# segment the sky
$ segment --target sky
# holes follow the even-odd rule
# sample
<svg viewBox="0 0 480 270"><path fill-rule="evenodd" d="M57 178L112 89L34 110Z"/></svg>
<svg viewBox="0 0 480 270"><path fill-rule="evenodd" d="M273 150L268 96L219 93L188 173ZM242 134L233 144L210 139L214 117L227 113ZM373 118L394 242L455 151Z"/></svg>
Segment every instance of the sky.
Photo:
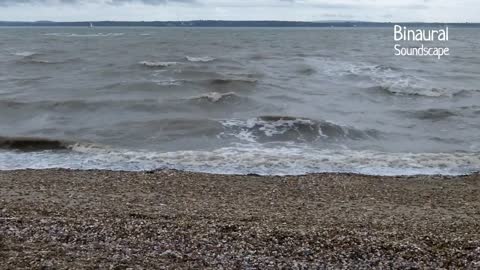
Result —
<svg viewBox="0 0 480 270"><path fill-rule="evenodd" d="M414 21L419 22L480 22L480 0L0 0L0 21L36 21L40 20L63 21L97 21L101 20L132 21L202 20L275 20L298 21L330 21L334 20L400 22Z"/></svg>

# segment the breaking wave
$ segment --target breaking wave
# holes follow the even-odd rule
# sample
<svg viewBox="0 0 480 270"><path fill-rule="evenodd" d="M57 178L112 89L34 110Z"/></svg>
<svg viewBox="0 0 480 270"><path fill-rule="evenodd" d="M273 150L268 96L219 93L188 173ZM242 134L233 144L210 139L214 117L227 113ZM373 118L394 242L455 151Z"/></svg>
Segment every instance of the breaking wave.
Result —
<svg viewBox="0 0 480 270"><path fill-rule="evenodd" d="M123 33L93 33L85 34L67 33L46 33L45 36L49 36L66 37L113 37L122 36L125 34Z"/></svg>
<svg viewBox="0 0 480 270"><path fill-rule="evenodd" d="M14 53L14 55L24 57L31 57L37 55L38 55L38 53L29 51L25 51L21 52L18 52Z"/></svg>
<svg viewBox="0 0 480 270"><path fill-rule="evenodd" d="M242 98L233 92L223 93L215 92L211 92L206 94L205 94L198 96L197 96L190 98L190 100L200 102L219 103L230 103L236 101L237 101Z"/></svg>
<svg viewBox="0 0 480 270"><path fill-rule="evenodd" d="M160 86L179 86L183 84L184 82L184 80L168 79L155 79L151 81L153 82Z"/></svg>
<svg viewBox="0 0 480 270"><path fill-rule="evenodd" d="M401 153L390 153L371 151L335 150L328 149L316 150L310 148L292 147L277 147L273 148L261 147L255 144L245 144L206 151L151 152L116 149L86 144L75 144L70 148L71 152L58 151L54 152L47 151L30 153L18 152L0 152L0 170L9 170L29 168L34 169L59 168L80 169L99 169L129 171L140 171L162 169L173 169L197 172L229 174L288 175L300 175L312 173L339 172L357 173L373 175L430 175L434 174L451 175L463 175L480 171L480 155L476 153L423 153L419 154Z"/></svg>
<svg viewBox="0 0 480 270"><path fill-rule="evenodd" d="M428 120L437 121L446 119L455 116L457 116L457 113L453 112L452 110L444 109L428 109L426 110L419 110L412 113L411 113L415 118L423 120Z"/></svg>
<svg viewBox="0 0 480 270"><path fill-rule="evenodd" d="M156 68L167 67L174 66L178 64L177 62L163 62L145 61L140 61L139 64L146 67Z"/></svg>
<svg viewBox="0 0 480 270"><path fill-rule="evenodd" d="M397 67L386 65L378 65L360 62L359 63L336 61L325 59L320 61L313 61L317 68L322 69L324 74L328 76L335 77L339 76L354 79L357 83L362 84L367 88L376 88L387 94L402 96L419 96L436 98L439 97L452 97L467 92L475 92L479 89L456 89L446 88L436 84L436 82L429 80L418 75L419 72L406 70Z"/></svg>
<svg viewBox="0 0 480 270"><path fill-rule="evenodd" d="M338 125L327 121L318 121L306 118L301 118L285 116L262 116L257 118L253 118L246 120L239 120L233 119L220 121L226 130L221 136L233 136L239 139L250 142L313 142L319 140L334 140L347 139L358 140L372 138L377 138L380 132L373 130L362 131L351 127Z"/></svg>
<svg viewBox="0 0 480 270"><path fill-rule="evenodd" d="M216 58L210 57L209 56L197 57L186 56L187 61L192 62L211 62L215 60L216 60Z"/></svg>

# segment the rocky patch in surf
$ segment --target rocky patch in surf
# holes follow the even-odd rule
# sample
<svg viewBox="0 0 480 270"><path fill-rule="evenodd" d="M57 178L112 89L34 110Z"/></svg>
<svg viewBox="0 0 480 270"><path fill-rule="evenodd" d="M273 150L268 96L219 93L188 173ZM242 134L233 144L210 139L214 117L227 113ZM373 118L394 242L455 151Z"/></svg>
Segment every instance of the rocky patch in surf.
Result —
<svg viewBox="0 0 480 270"><path fill-rule="evenodd" d="M68 150L74 143L53 139L38 138L20 137L0 137L0 149L13 150L25 152L35 151L56 150Z"/></svg>

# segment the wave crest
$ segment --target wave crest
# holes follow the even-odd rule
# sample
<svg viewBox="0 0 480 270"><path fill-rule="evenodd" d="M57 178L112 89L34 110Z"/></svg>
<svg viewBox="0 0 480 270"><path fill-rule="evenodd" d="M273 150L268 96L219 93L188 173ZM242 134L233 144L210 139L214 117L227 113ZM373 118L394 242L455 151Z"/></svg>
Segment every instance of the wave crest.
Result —
<svg viewBox="0 0 480 270"><path fill-rule="evenodd" d="M167 67L174 66L178 64L177 62L169 62L151 61L140 61L139 64L146 67L157 68Z"/></svg>
<svg viewBox="0 0 480 270"><path fill-rule="evenodd" d="M228 102L237 100L241 97L239 96L233 92L223 93L215 92L211 92L206 94L205 94L198 96L197 96L190 98L191 100L196 101L201 101L199 102L206 101L212 103L228 103Z"/></svg>
<svg viewBox="0 0 480 270"><path fill-rule="evenodd" d="M446 119L458 115L454 111L446 109L429 109L425 110L420 110L413 112L413 116L418 119L424 120L428 120L437 121Z"/></svg>
<svg viewBox="0 0 480 270"><path fill-rule="evenodd" d="M350 127L338 125L327 121L318 121L306 118L301 118L286 116L263 116L246 120L225 120L221 123L226 129L223 135L236 137L240 139L252 142L280 142L284 141L305 142L311 142L323 139L328 140L351 139L355 140L371 138L378 136L378 132L374 130L363 131Z"/></svg>
<svg viewBox="0 0 480 270"><path fill-rule="evenodd" d="M173 169L197 172L228 174L290 175L301 175L311 173L333 172L356 173L375 175L431 175L435 174L452 175L460 175L478 172L480 168L480 154L476 153L392 153L372 151L356 151L344 149L328 149L316 150L309 147L267 147L245 144L206 151L186 151L164 152L135 151L124 149L117 149L106 147L98 147L80 144L73 147L71 152L37 152L33 153L15 152L0 152L0 170L61 168L80 169L99 169L129 171L140 171L160 169Z"/></svg>
<svg viewBox="0 0 480 270"><path fill-rule="evenodd" d="M209 56L197 57L186 56L187 61L192 62L211 62L217 59L214 58Z"/></svg>
<svg viewBox="0 0 480 270"><path fill-rule="evenodd" d="M45 36L67 37L113 37L122 36L125 34L123 33L92 33L86 34L68 33L46 33Z"/></svg>
<svg viewBox="0 0 480 270"><path fill-rule="evenodd" d="M386 94L401 96L416 96L433 98L444 97L452 97L458 95L480 91L477 89L457 89L447 88L430 78L421 76L420 71L403 69L398 67L387 65L379 65L361 62L356 62L338 61L326 59L319 60L311 60L310 64L314 65L317 69L321 69L323 73L330 77L344 77L353 79L357 85L359 84L368 89L376 89L380 90Z"/></svg>
<svg viewBox="0 0 480 270"><path fill-rule="evenodd" d="M14 53L14 55L24 57L31 57L37 55L38 55L38 53L30 51L22 51L24 52L20 52Z"/></svg>

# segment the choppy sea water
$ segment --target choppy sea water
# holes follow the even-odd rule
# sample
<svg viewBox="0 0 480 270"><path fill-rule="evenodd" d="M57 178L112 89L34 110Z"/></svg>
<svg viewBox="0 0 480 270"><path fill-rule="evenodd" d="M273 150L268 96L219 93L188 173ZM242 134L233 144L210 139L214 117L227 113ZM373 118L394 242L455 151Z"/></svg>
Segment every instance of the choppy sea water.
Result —
<svg viewBox="0 0 480 270"><path fill-rule="evenodd" d="M147 170L167 168L214 173L285 175L325 172L349 172L386 175L433 174L464 174L480 171L480 31L476 29L451 29L449 47L453 54L440 60L435 58L394 56L393 30L386 28L316 29L210 28L0 28L0 170L28 168L58 168L129 170Z"/></svg>

